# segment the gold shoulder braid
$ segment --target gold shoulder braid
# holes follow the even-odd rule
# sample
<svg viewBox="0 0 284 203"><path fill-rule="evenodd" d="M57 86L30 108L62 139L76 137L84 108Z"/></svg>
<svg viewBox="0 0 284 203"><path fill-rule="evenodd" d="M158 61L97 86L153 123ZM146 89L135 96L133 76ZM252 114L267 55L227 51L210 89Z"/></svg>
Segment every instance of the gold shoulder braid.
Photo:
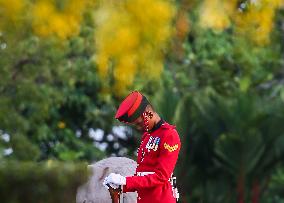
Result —
<svg viewBox="0 0 284 203"><path fill-rule="evenodd" d="M164 143L164 148L166 149L170 152L172 152L178 149L178 144L176 144L172 146L168 145L170 144Z"/></svg>

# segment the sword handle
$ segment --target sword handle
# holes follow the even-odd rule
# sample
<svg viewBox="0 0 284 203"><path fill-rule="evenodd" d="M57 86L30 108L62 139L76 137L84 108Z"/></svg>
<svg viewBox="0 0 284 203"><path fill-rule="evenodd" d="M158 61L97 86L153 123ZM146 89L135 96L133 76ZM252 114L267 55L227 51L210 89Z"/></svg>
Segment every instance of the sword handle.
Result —
<svg viewBox="0 0 284 203"><path fill-rule="evenodd" d="M112 203L121 203L120 200L120 196L122 192L121 186L120 186L116 189L112 188L109 184L105 184L110 188L108 189L112 200Z"/></svg>

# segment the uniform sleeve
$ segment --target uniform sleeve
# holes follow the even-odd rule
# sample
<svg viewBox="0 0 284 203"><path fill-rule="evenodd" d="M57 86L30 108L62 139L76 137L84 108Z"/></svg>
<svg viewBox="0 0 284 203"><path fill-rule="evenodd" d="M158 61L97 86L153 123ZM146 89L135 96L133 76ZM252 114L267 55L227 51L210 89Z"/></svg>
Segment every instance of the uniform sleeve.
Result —
<svg viewBox="0 0 284 203"><path fill-rule="evenodd" d="M153 170L156 173L143 176L134 176L126 177L126 183L125 190L134 191L138 189L144 188L148 188L163 184L167 181L168 181L172 174L177 161L181 145L179 137L177 132L173 128L169 134L165 135L165 136L161 143L160 148L160 153L158 157L157 164Z"/></svg>
<svg viewBox="0 0 284 203"><path fill-rule="evenodd" d="M131 192L135 192L136 190L133 186L131 189L128 185L124 185L123 188L122 192L124 193ZM135 176L130 176L133 177L137 177ZM126 179L128 178L127 176ZM126 182L127 184L127 179Z"/></svg>

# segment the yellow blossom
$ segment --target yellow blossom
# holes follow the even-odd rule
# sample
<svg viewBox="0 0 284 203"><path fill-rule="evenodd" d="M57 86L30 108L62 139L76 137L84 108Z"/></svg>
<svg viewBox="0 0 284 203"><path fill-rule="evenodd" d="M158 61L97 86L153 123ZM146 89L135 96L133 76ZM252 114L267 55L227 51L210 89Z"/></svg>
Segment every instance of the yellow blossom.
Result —
<svg viewBox="0 0 284 203"><path fill-rule="evenodd" d="M33 6L32 12L33 16L33 27L34 31L37 35L45 37L53 35L63 39L78 33L80 28L80 24L84 10L86 6L86 1L76 0L71 0L65 3L63 9L57 8L54 1L48 0L40 0L35 2Z"/></svg>
<svg viewBox="0 0 284 203"><path fill-rule="evenodd" d="M230 26L231 22L230 18L234 11L235 11L236 5L236 0L229 0L231 1L223 0L204 0L204 1L201 6L200 11L200 23L201 27L208 28L210 28L221 31Z"/></svg>
<svg viewBox="0 0 284 203"><path fill-rule="evenodd" d="M246 36L257 44L264 45L270 42L270 34L273 28L274 23L274 19L276 11L281 5L281 0L259 0L255 2L248 4L248 8L244 11L240 12L236 15L235 20L237 26L236 30L236 34Z"/></svg>
<svg viewBox="0 0 284 203"><path fill-rule="evenodd" d="M66 125L65 122L61 121L59 122L58 123L58 128L63 129L67 126Z"/></svg>
<svg viewBox="0 0 284 203"><path fill-rule="evenodd" d="M139 0L129 1L125 0L119 1L106 1L102 0L99 5L95 13L96 31L95 36L97 52L95 58L98 68L99 74L105 82L109 77L115 80L108 83L104 83L106 86L111 84L110 88L116 95L123 95L133 83L137 75L144 76L146 81L150 79L158 79L163 67L163 55L162 51L166 48L168 41L173 34L172 21L175 14L175 8L170 0ZM143 75L146 71L148 75ZM104 89L110 89L105 86ZM156 77L149 77L150 75ZM157 67L152 67L156 65Z"/></svg>
<svg viewBox="0 0 284 203"><path fill-rule="evenodd" d="M22 15L21 15L24 10L24 7L26 2L23 0L0 0L0 29L2 26L2 30L5 26L16 25L16 26L20 23Z"/></svg>

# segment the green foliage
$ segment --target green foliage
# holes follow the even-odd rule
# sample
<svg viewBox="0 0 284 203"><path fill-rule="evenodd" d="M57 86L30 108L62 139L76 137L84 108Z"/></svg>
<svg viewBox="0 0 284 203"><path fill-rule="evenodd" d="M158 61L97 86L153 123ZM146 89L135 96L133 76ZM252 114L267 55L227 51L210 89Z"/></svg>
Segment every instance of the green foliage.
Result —
<svg viewBox="0 0 284 203"><path fill-rule="evenodd" d="M75 164L71 163L61 163L49 160L49 161L41 163L27 162L1 162L0 169L0 190L1 202L10 203L18 203L23 202L36 203L43 202L47 203L64 202L75 202L77 188L84 183L87 179L88 174L87 169L87 165L83 163L79 163Z"/></svg>
<svg viewBox="0 0 284 203"><path fill-rule="evenodd" d="M191 33L190 39L191 40L184 44L186 54L181 64L175 65L175 69L170 69L175 73L176 84L180 92L186 92L186 90L197 91L200 89L208 87L215 89L220 94L227 95L239 89L244 92L248 91L250 89L256 89L260 85L270 81L279 74L283 61L281 55L281 48L276 41L268 47L256 47L243 38L236 38L228 31L217 33L209 30L203 31L198 31L198 33Z"/></svg>
<svg viewBox="0 0 284 203"><path fill-rule="evenodd" d="M199 93L189 94L179 105L175 121L180 132L183 137L183 153L189 155L181 158L178 172L180 176L189 178L180 180L184 193L190 192L191 201L196 202L204 201L207 202L222 202L226 201L233 202L237 201L237 196L244 195L248 201L251 197L254 183L258 182L262 191L266 186L266 182L284 157L283 145L284 133L282 126L284 120L283 103L278 99L267 99L253 94L241 93L231 98L227 98L219 95L213 92L208 93ZM219 198L211 199L211 195L214 196L216 189L221 187L224 193L219 193ZM221 186L226 184L226 188ZM184 112L190 112L185 115Z"/></svg>
<svg viewBox="0 0 284 203"><path fill-rule="evenodd" d="M44 40L32 35L27 36L26 38L18 42L12 40L6 41L8 47L0 52L1 58L1 76L0 101L1 105L0 114L0 129L11 136L10 144L6 147L13 147L13 154L10 158L22 160L31 160L46 159L50 157L54 157L64 160L91 160L103 158L104 154L91 145L92 141L88 135L89 128L110 128L109 121L100 119L113 113L113 108L108 108L111 104L103 103L98 93L100 86L99 80L96 73L96 69L92 60L93 49L93 31L89 25L85 25L81 32L80 36L74 37L67 41L61 42L51 38ZM23 141L23 146L16 144ZM17 50L13 47L17 42ZM28 154L28 150L32 151Z"/></svg>
<svg viewBox="0 0 284 203"><path fill-rule="evenodd" d="M284 187L284 175L283 168L279 167L276 171L274 175L272 177L269 185L269 189L265 194L265 198L263 202L274 203L283 203L284 201L283 195L284 193L283 189Z"/></svg>

